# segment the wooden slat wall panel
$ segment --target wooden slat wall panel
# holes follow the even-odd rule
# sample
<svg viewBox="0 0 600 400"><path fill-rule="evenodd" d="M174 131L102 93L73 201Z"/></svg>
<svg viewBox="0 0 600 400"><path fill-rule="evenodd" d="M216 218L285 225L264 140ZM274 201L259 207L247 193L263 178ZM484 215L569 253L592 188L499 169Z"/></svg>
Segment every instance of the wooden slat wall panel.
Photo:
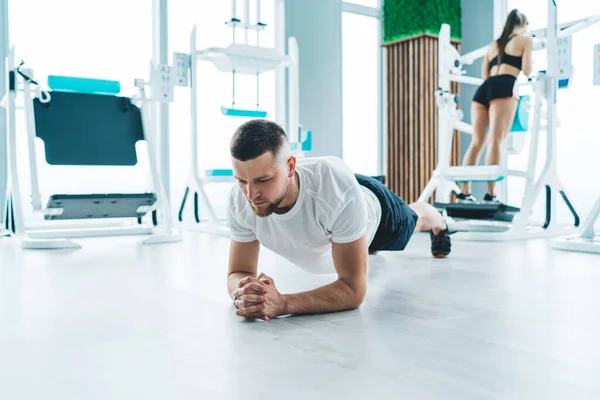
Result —
<svg viewBox="0 0 600 400"><path fill-rule="evenodd" d="M432 40L429 36L424 38L425 44L425 50L424 54L425 62L424 74L425 86L425 93L429 93L434 90L432 85L431 72L433 61L431 57L432 45ZM423 188L427 182L427 175L426 171L432 171L433 167L430 160L430 152L426 151L425 149L429 148L431 142L429 135L423 135L423 144L424 169L421 182ZM433 125L431 121L432 111L432 105L430 99L427 97L423 97L424 109L425 109L424 118L425 123L424 126L425 132L433 131Z"/></svg>
<svg viewBox="0 0 600 400"><path fill-rule="evenodd" d="M437 167L438 141L438 135L436 134L432 136L433 142L433 151L431 155L432 165L432 170ZM438 41L434 39L433 53L433 57L435 61L434 66L438 66ZM435 109L434 110L434 114L432 118L434 122L434 132L438 132L437 106L435 106L435 97L433 100ZM432 75L435 83L438 79L438 69L434 67Z"/></svg>
<svg viewBox="0 0 600 400"><path fill-rule="evenodd" d="M402 117L400 104L402 100L400 97L401 93L399 90L401 79L401 75L395 73L394 80L394 86L392 92L395 96L394 99L395 111L394 109L395 117L394 129L398 131L401 129L401 125ZM392 172L394 181L399 179L397 175L399 168L398 164L399 160L398 150L400 147L399 136L397 135L393 137L393 143L395 148L391 149L392 152L391 165L394 169ZM403 58L400 55L401 48L395 48L394 51L393 66L397 71L399 68L398 62Z"/></svg>
<svg viewBox="0 0 600 400"><path fill-rule="evenodd" d="M425 54L426 48L425 37L423 41L418 42L419 65L418 72L418 82L421 82L421 85L418 85L418 119L417 117L418 125L418 132L426 132L424 118L425 104L425 100L423 96L426 92L426 83L424 71L426 67L426 59ZM418 176L418 180L415 180L415 191L424 186L424 172L425 166L424 157L426 152L424 151L425 147L424 138L426 135L421 134L417 136L417 165L423 167L416 170Z"/></svg>
<svg viewBox="0 0 600 400"><path fill-rule="evenodd" d="M387 150L386 185L395 193L410 203L416 201L430 178L437 165L437 131L438 123L434 92L437 88L438 68L437 56L438 44L437 38L428 35L424 35L386 46L387 52L387 83ZM451 158L451 165L460 165L460 145L458 132L455 132ZM453 93L459 93L459 85L453 82L451 89ZM456 48L460 50L459 44L455 43Z"/></svg>
<svg viewBox="0 0 600 400"><path fill-rule="evenodd" d="M393 145L397 148L399 147L398 136L391 136L387 135L388 140L392 140L392 143L389 143L386 149L386 157L387 161L386 176L388 172L391 174L390 179L397 180L396 174L398 170L398 165L396 165L397 161L396 149L392 149L389 147ZM393 80L394 84L392 88L388 91L389 95L394 96L394 104L396 107L393 111L394 117L394 124L390 128L397 131L400 130L400 112L399 99L400 94L397 89L400 85L399 83L401 77L397 74L395 74ZM397 65L399 57L398 53L401 48L396 48L392 50L393 57L388 58L388 63L391 63L390 67L398 69Z"/></svg>
<svg viewBox="0 0 600 400"><path fill-rule="evenodd" d="M412 135L414 132L414 111L415 107L414 100L414 73L413 68L416 60L415 60L413 48L415 41L409 41L408 44L407 71L407 86L408 93L407 126L407 131L405 131L406 143L406 148L407 152L405 153L401 151L401 155L405 160L405 168L403 176L403 181L407 187L407 192L409 196L412 193L410 177L414 177L411 170L412 160L414 153L412 146Z"/></svg>
<svg viewBox="0 0 600 400"><path fill-rule="evenodd" d="M398 97L397 87L398 85L398 75L388 77L388 91L387 89L388 97L394 98L387 101L388 107L388 115L392 117L388 119L388 129L393 130L398 130L398 111L399 107L397 103ZM388 145L390 151L386 155L386 159L389 160L389 164L391 168L386 169L392 174L394 173L393 169L396 168L393 164L395 155L391 149L392 146L398 147L397 138L398 137L388 136L388 140L392 140ZM387 60L388 64L392 70L396 64L398 48L391 48ZM396 179L395 176L390 176L390 179Z"/></svg>
<svg viewBox="0 0 600 400"><path fill-rule="evenodd" d="M403 112L405 110L400 106L405 100L404 92L399 89L405 85L403 73L399 73L397 83L395 90L397 94L397 116L398 114L397 127L398 131L404 130L404 122L406 118ZM396 169L394 172L394 179L399 182L400 179L399 175L400 167L400 163L401 159L399 153L399 149L404 147L399 135L396 135L396 142L397 148L393 150L395 159L393 160L394 164L393 164ZM396 68L404 70L401 66L401 62L406 58L403 53L405 49L404 47L399 47L396 52Z"/></svg>

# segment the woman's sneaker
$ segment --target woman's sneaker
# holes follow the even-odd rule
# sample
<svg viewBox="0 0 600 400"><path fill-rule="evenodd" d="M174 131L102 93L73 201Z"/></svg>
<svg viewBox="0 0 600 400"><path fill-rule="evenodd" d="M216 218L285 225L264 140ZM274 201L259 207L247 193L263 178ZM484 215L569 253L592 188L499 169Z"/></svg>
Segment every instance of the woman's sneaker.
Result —
<svg viewBox="0 0 600 400"><path fill-rule="evenodd" d="M499 199L498 201L495 195L491 195L488 193L486 193L483 199L483 201L487 203L500 204L500 203Z"/></svg>
<svg viewBox="0 0 600 400"><path fill-rule="evenodd" d="M477 200L472 194L468 194L460 193L456 195L458 202L477 202Z"/></svg>

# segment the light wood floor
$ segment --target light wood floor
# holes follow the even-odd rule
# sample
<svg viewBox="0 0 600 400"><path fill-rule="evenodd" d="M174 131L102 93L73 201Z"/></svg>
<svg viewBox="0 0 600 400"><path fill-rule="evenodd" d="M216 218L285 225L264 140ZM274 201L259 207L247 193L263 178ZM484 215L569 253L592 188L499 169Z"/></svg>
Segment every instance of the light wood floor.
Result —
<svg viewBox="0 0 600 400"><path fill-rule="evenodd" d="M354 311L315 316L287 317L265 321L246 321L236 316L224 286L229 240L188 231L182 243L143 248L136 237L85 240L83 249L72 251L22 251L9 238L0 239L0 399L400 399L600 399L600 256L553 250L545 240L516 243L454 243L452 256L445 260L431 259L427 234L417 234L405 252L371 255L368 295L362 307ZM281 292L300 291L330 282L335 277L309 275L264 249L261 253L261 271L270 274Z"/></svg>

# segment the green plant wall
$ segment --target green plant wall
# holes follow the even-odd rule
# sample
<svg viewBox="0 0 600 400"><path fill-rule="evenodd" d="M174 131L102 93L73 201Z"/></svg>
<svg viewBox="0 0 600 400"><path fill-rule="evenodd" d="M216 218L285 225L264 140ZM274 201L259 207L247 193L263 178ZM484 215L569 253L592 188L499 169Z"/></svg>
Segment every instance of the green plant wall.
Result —
<svg viewBox="0 0 600 400"><path fill-rule="evenodd" d="M425 33L438 35L442 23L448 23L451 27L451 39L461 41L461 0L384 0L383 7L384 43L387 43Z"/></svg>

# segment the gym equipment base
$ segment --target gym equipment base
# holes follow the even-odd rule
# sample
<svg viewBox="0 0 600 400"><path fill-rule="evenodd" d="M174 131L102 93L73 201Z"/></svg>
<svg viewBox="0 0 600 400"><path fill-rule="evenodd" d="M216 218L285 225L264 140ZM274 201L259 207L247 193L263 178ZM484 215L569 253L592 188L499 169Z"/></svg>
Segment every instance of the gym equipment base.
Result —
<svg viewBox="0 0 600 400"><path fill-rule="evenodd" d="M470 220L464 222L449 220L448 225L450 231L453 232L451 239L459 241L501 241L522 240L538 238L552 238L562 235L570 229L575 230L567 226L560 226L556 225L550 228L544 228L543 226L529 225L523 228L519 228L512 224L498 221Z"/></svg>
<svg viewBox="0 0 600 400"><path fill-rule="evenodd" d="M67 219L124 218L142 218L147 212L151 210L157 199L155 193L124 194L120 193L113 194L57 194L50 196L47 206L44 212L46 220Z"/></svg>
<svg viewBox="0 0 600 400"><path fill-rule="evenodd" d="M43 231L38 231L30 232L24 237L17 236L21 243L21 247L25 249L66 249L81 248L81 244L69 239L74 238L86 238L116 236L152 235L142 241L144 245L178 242L182 240L182 236L180 232L173 229L169 231L160 228L140 227L133 226L129 228L117 227L92 227L88 229L67 230L63 229L59 230L48 229Z"/></svg>
<svg viewBox="0 0 600 400"><path fill-rule="evenodd" d="M566 228L554 226L546 228L541 225L537 226L528 224L521 229L516 229L514 217L520 212L519 208L501 204L479 202L467 203L439 203L435 202L433 206L447 211L449 230L453 233L452 238L457 240L478 241L494 241L517 240L532 238L550 238L564 234Z"/></svg>
<svg viewBox="0 0 600 400"><path fill-rule="evenodd" d="M444 203L434 202L433 206L439 209L444 209L449 217L465 219L488 220L506 222L512 222L513 218L520 210L519 208L510 206L503 204L486 203L482 202L464 203Z"/></svg>
<svg viewBox="0 0 600 400"><path fill-rule="evenodd" d="M593 238L583 238L579 236L574 235L571 237L562 237L556 238L552 240L552 247L556 249L600 254L600 236L596 236Z"/></svg>

